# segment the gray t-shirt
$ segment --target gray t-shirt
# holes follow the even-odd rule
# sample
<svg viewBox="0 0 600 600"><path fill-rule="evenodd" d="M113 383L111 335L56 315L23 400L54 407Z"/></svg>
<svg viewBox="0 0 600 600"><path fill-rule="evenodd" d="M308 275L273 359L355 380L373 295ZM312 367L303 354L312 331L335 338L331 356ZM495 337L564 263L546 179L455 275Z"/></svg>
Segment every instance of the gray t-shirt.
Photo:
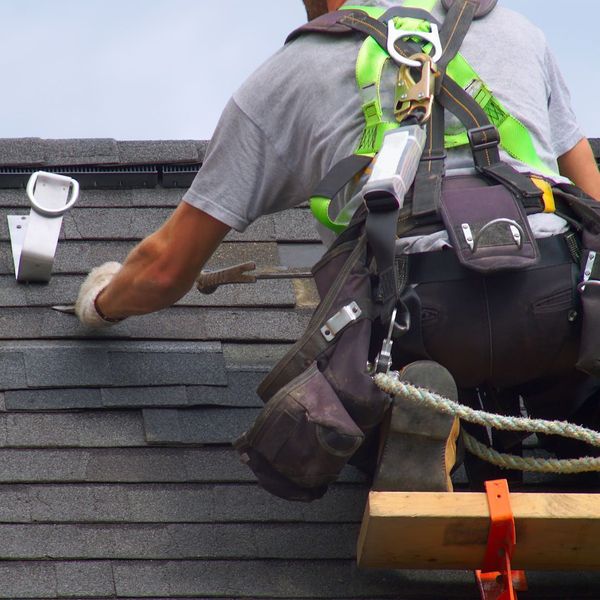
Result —
<svg viewBox="0 0 600 600"><path fill-rule="evenodd" d="M363 40L360 36L336 37L312 34L304 36L285 46L256 71L233 96L224 111L211 141L202 168L183 200L241 232L259 216L295 206L306 201L315 187L332 166L356 150L364 125L364 121L355 76L356 57ZM583 137L570 106L569 94L542 32L519 14L499 6L488 16L473 23L460 51L506 109L529 128L540 159L552 170L557 171L556 158L569 150ZM449 169L473 166L470 152L465 148L450 151L447 163ZM384 71L384 106L392 103L395 66ZM392 6L402 4L401 0L351 0L348 4ZM522 169L529 169L503 153L503 159ZM351 190L338 200L338 208L357 190ZM439 2L433 12L442 21L444 14Z"/></svg>

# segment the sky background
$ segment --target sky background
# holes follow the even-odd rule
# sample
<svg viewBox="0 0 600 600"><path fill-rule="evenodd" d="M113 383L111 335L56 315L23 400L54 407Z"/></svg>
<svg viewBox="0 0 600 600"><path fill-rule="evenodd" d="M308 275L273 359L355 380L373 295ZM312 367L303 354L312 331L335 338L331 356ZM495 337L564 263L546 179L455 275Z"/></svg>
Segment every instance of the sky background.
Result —
<svg viewBox="0 0 600 600"><path fill-rule="evenodd" d="M233 92L251 72L282 45L287 33L306 20L302 0L0 0L0 21L2 25L0 62L3 84L0 100L3 116L0 137L84 138L106 137L124 140L143 139L210 139L222 109ZM520 11L538 24L547 35L572 94L573 105L585 133L590 137L600 137L600 118L597 107L600 94L597 60L599 47L600 0L499 0L500 4Z"/></svg>

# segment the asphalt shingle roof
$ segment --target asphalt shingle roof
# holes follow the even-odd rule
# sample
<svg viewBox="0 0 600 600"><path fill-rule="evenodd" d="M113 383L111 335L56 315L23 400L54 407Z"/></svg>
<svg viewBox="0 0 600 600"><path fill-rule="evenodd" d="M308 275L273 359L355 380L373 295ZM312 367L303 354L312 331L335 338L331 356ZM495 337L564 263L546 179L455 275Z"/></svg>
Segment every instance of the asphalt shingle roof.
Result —
<svg viewBox="0 0 600 600"><path fill-rule="evenodd" d="M170 165L200 165L207 142L120 142L113 140L29 140L0 140L0 206L6 214L27 214L29 209L22 185L31 170L151 166L157 182L140 188L126 172L116 180L100 170L95 183L83 186L80 201L64 220L52 281L47 285L16 283L6 222L0 222L0 598L163 599L185 598L278 599L477 598L473 577L469 572L360 572L354 565L355 542L368 490L362 475L349 467L322 500L309 505L284 502L260 490L229 444L248 425L262 405L254 390L265 373L303 331L315 302L314 288L308 280L266 282L220 290L207 297L192 290L175 308L127 321L100 334L83 328L74 318L51 311L50 305L71 303L87 270L107 260L122 260L134 243L155 229L178 203L184 190L167 177ZM278 264L308 266L323 252L305 206L261 219L243 234L231 233L210 264L215 267L253 260L262 266ZM562 575L530 573L531 598L577 598L600 598L600 578L595 574Z"/></svg>

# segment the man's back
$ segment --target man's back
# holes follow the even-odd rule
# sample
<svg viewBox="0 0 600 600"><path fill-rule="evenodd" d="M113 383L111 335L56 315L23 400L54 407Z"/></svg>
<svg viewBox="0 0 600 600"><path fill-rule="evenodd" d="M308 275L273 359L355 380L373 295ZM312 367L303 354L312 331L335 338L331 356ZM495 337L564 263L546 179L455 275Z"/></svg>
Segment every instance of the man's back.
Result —
<svg viewBox="0 0 600 600"><path fill-rule="evenodd" d="M284 47L260 68L234 95L217 129L200 179L203 193L194 185L185 199L219 218L226 205L228 213L223 219L241 230L262 214L276 211L305 201L325 173L337 162L355 151L364 127L364 120L355 78L355 60L363 38L353 35L337 37L312 34L303 36ZM539 157L553 171L558 172L556 157L573 147L582 136L569 105L568 93L547 47L543 33L521 16L500 6L485 18L474 22L463 44L461 52L503 105L531 131ZM389 63L384 72L382 105L391 114L397 69ZM447 168L468 167L473 163L467 148L449 152ZM221 173L241 170L241 176L224 180ZM351 5L367 4L398 5L402 2L371 2L364 0ZM444 10L438 2L433 14L441 21L444 17ZM450 116L446 125L451 131L461 125ZM349 199L349 194L341 194L334 211ZM515 160L503 153L503 158L519 166Z"/></svg>

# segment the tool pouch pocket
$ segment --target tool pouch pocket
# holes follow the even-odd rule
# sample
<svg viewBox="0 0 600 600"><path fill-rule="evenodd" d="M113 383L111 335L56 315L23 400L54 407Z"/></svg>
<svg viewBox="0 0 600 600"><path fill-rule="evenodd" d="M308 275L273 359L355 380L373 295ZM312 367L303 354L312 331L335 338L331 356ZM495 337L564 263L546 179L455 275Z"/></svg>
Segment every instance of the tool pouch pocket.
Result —
<svg viewBox="0 0 600 600"><path fill-rule="evenodd" d="M329 383L319 370L315 361L310 368L287 384L270 399L251 428L233 443L245 463L252 469L262 486L271 493L288 500L311 501L322 496L330 483L334 481L350 458L363 442L364 435L346 411Z"/></svg>
<svg viewBox="0 0 600 600"><path fill-rule="evenodd" d="M535 265L539 259L539 251L524 210L518 200L508 189L501 185L445 190L442 199L441 214L451 242L462 265L481 273L489 273L502 270L524 269Z"/></svg>
<svg viewBox="0 0 600 600"><path fill-rule="evenodd" d="M594 376L600 376L600 253L591 250L584 253L582 260L583 266L582 280L578 287L581 299L583 316L579 354L576 367L580 370Z"/></svg>

